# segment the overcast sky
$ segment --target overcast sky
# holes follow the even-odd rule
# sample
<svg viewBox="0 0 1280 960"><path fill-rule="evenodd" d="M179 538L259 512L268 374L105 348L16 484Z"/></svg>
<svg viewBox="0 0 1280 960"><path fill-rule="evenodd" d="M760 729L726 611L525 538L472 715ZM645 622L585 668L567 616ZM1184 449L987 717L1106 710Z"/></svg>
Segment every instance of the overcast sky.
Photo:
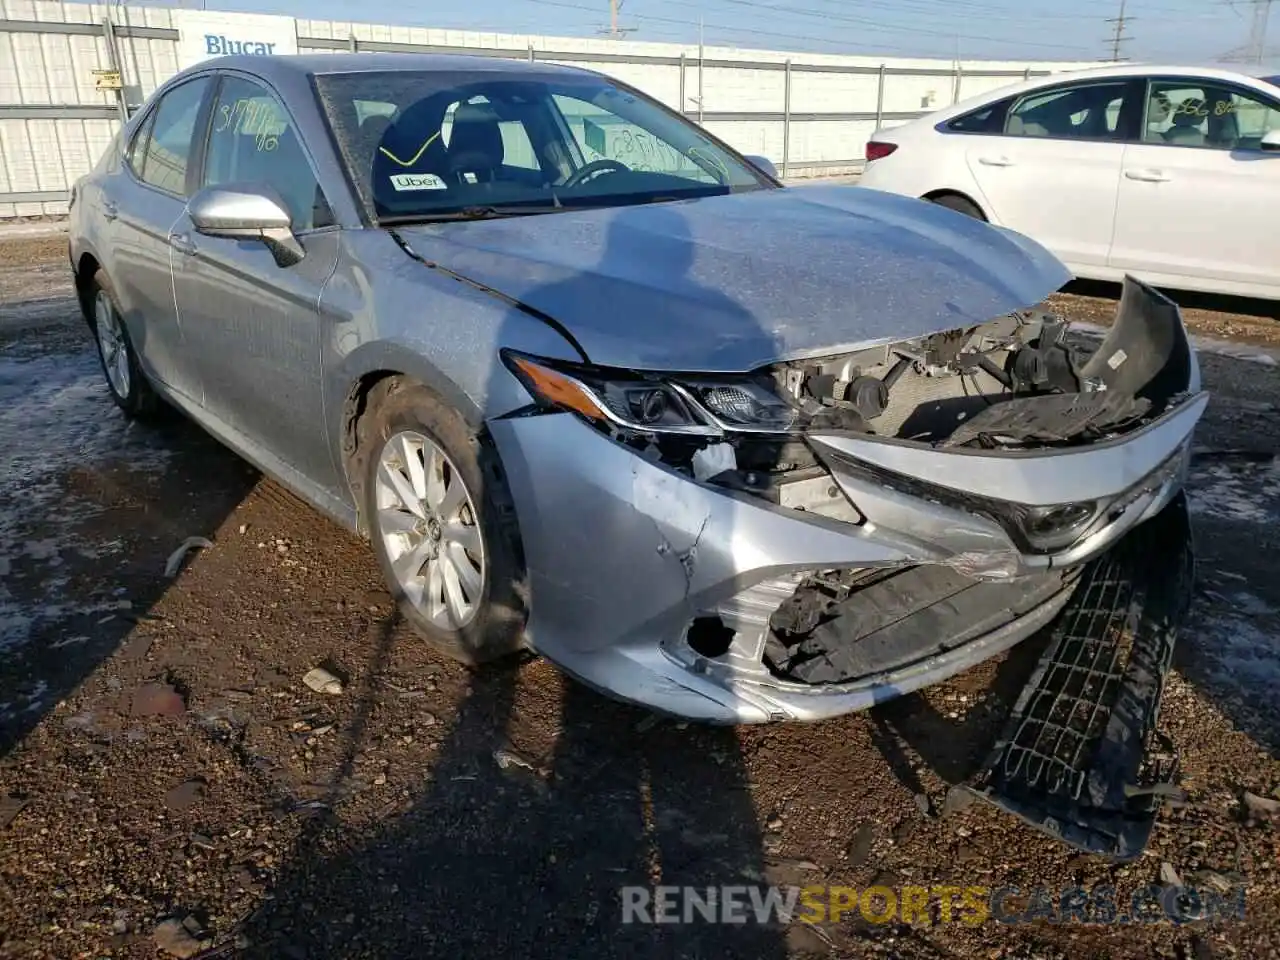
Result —
<svg viewBox="0 0 1280 960"><path fill-rule="evenodd" d="M940 56L974 58L1045 59L1099 59L1109 56L1118 0L724 0L624 0L620 21L631 38L696 43L700 17L708 44L818 52ZM405 4L379 0L207 0L209 8L282 13L317 18L590 37L609 23L609 0L475 0ZM1124 53L1132 59L1207 62L1246 44L1252 13L1250 0L1127 0ZM1280 49L1280 13L1276 13L1268 47Z"/></svg>

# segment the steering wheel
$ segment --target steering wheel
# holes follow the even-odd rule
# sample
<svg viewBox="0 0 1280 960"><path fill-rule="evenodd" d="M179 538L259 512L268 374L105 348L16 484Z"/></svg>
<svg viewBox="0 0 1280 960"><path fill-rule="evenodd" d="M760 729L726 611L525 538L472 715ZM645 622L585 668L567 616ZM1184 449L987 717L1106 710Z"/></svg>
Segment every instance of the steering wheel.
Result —
<svg viewBox="0 0 1280 960"><path fill-rule="evenodd" d="M615 160L607 158L602 158L588 163L569 176L561 186L568 187L577 186L598 174L608 172L630 172L630 168Z"/></svg>

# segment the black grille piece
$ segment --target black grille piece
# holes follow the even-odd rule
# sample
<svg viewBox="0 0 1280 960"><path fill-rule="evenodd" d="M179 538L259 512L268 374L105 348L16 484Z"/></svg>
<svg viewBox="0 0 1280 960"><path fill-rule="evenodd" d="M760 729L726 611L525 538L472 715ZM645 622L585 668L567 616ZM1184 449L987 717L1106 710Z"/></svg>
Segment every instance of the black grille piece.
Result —
<svg viewBox="0 0 1280 960"><path fill-rule="evenodd" d="M1156 729L1160 702L1180 623L1189 604L1193 578L1191 539L1185 499L1181 494L1161 514L1133 530L1107 553L1086 566L1077 590L1052 627L1050 641L981 772L962 787L1082 850L1128 860L1142 854L1163 797L1176 795L1177 761L1158 741Z"/></svg>

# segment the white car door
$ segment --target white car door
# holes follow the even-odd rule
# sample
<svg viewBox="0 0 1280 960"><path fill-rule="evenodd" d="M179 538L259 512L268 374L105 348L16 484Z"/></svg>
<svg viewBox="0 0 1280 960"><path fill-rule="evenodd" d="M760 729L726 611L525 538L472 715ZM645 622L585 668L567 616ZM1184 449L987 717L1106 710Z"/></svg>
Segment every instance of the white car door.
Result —
<svg viewBox="0 0 1280 960"><path fill-rule="evenodd" d="M1280 150L1262 148L1262 139L1270 131L1280 131L1280 97L1273 101L1259 92L1220 81L1181 78L1150 81L1147 116L1142 138L1125 149L1110 266L1164 283L1229 293L1259 294L1280 287L1274 238L1280 235Z"/></svg>
<svg viewBox="0 0 1280 960"><path fill-rule="evenodd" d="M1127 91L1137 89L1131 80L1122 79L1067 83L1027 93L1010 105L1001 136L971 136L966 159L994 221L1034 238L1072 266L1105 266L1111 239L1123 151L1122 124L1133 107L1125 109Z"/></svg>

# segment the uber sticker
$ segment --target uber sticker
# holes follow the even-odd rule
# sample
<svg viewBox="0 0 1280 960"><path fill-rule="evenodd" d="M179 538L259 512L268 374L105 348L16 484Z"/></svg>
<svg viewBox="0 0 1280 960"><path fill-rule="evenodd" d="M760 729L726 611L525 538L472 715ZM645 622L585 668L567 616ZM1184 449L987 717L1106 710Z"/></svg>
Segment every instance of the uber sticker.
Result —
<svg viewBox="0 0 1280 960"><path fill-rule="evenodd" d="M437 190L447 190L447 185L438 175L428 174L395 174L390 176L390 181L394 189L398 191Z"/></svg>

